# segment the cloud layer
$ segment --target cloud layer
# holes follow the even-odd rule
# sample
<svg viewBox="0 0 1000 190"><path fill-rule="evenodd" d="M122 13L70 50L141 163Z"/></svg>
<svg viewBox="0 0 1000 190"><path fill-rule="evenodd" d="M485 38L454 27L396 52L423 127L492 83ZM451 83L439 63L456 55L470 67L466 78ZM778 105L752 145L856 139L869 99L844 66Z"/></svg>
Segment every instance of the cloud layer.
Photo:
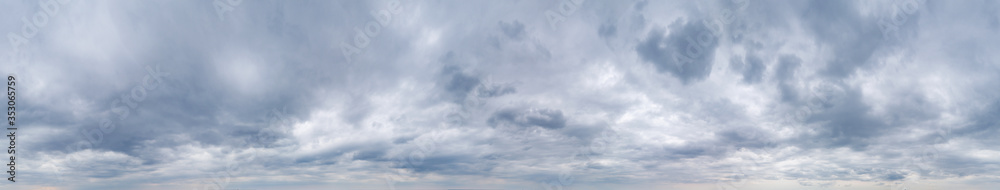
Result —
<svg viewBox="0 0 1000 190"><path fill-rule="evenodd" d="M0 30L9 32L0 70L18 76L19 123L18 182L0 185L17 189L53 188L60 189L457 189L887 189L988 189L1000 183L1000 90L1000 45L1000 4L990 1L780 1L758 0L710 1L328 1L48 1L0 2ZM163 76L153 88L150 76Z"/></svg>

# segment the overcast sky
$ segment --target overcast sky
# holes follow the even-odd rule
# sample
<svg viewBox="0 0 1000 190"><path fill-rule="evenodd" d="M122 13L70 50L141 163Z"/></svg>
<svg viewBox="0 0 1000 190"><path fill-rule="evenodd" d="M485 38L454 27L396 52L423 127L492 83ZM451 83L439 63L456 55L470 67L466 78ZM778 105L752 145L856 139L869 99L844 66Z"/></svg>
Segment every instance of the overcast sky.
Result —
<svg viewBox="0 0 1000 190"><path fill-rule="evenodd" d="M1000 181L1000 2L924 0L830 1L713 0L703 1L570 0L513 1L299 1L215 0L89 1L43 0L39 1L0 1L0 31L6 38L0 45L0 73L17 76L17 182L2 181L2 189L572 189L995 189Z"/></svg>

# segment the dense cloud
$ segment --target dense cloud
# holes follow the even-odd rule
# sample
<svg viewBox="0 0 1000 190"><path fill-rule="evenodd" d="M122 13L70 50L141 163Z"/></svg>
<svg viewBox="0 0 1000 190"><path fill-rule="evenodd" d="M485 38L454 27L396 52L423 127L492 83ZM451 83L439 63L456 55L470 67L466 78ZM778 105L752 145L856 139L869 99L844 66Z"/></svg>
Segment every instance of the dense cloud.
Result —
<svg viewBox="0 0 1000 190"><path fill-rule="evenodd" d="M1000 3L964 1L780 1L758 0L708 1L368 1L219 1L82 1L0 2L0 26L10 45L0 46L0 70L18 76L18 182L0 184L5 189L390 189L434 188L519 189L798 189L837 188L864 189L989 189L997 185L1000 165L1000 91L995 90L1000 82L1000 37Z"/></svg>
<svg viewBox="0 0 1000 190"><path fill-rule="evenodd" d="M692 21L677 20L670 24L669 28L671 32L667 36L664 29L653 29L648 35L636 48L637 52L643 60L653 63L656 67L658 71L670 73L685 83L689 83L707 78L711 73L712 64L716 49L719 43L717 37L698 20Z"/></svg>

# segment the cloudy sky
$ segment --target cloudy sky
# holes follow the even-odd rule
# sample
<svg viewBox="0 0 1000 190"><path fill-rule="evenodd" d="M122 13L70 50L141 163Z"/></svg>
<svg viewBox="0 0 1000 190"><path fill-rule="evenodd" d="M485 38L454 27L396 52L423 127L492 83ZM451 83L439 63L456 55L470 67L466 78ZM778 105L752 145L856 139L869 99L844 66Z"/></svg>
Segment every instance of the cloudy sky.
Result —
<svg viewBox="0 0 1000 190"><path fill-rule="evenodd" d="M1000 1L887 0L789 1L751 0L665 1L642 0L442 1L373 1L179 0L125 1L25 0L0 2L0 30L7 39L0 47L0 72L17 77L16 182L2 181L3 189L650 189L993 189L1000 181Z"/></svg>

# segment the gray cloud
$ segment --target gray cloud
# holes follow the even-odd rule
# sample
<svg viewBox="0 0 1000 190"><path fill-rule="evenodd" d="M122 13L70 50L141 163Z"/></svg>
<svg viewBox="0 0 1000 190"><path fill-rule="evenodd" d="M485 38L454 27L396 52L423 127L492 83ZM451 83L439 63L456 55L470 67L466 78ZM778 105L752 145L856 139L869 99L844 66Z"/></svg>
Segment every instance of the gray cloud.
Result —
<svg viewBox="0 0 1000 190"><path fill-rule="evenodd" d="M766 67L761 59L755 56L751 55L744 56L744 60L741 60L737 57L732 57L730 61L730 67L743 74L743 82L750 83L757 83L761 81L763 77Z"/></svg>
<svg viewBox="0 0 1000 190"><path fill-rule="evenodd" d="M684 83L689 83L705 79L710 75L716 47L718 46L718 40L716 36L698 20L685 21L683 20L676 20L669 26L670 32L665 38L666 31L662 29L657 29L650 32L644 41L635 47L637 52L643 60L653 63L657 70L662 72L666 72L676 77Z"/></svg>
<svg viewBox="0 0 1000 190"><path fill-rule="evenodd" d="M476 2L456 1L400 1L396 10L392 1L350 2L313 1L243 1L238 5L223 1L72 2L59 6L58 14L36 2L0 2L0 30L23 37L24 19L33 24L39 11L49 18L24 44L0 46L0 70L18 75L18 183L3 183L4 189L210 189L225 180L227 189L386 189L393 183L397 189L425 188L542 189L555 185L570 189L754 188L758 187L884 189L888 187L990 189L998 176L1000 92L994 90L1000 80L998 18L996 2L906 1L586 1ZM156 67L169 74L156 89L146 90L142 98L131 95L148 74L146 67ZM558 14L563 20L551 27L548 13ZM99 128L104 119L114 122L114 131ZM343 43L358 49L345 57ZM719 23L718 30L709 30L704 23Z"/></svg>
<svg viewBox="0 0 1000 190"><path fill-rule="evenodd" d="M550 129L559 129L565 127L566 123L566 119L563 115L562 111L549 109L530 109L528 110L501 110L493 114L487 121L490 125L495 127L498 125L514 125L522 127L530 127L535 126Z"/></svg>

